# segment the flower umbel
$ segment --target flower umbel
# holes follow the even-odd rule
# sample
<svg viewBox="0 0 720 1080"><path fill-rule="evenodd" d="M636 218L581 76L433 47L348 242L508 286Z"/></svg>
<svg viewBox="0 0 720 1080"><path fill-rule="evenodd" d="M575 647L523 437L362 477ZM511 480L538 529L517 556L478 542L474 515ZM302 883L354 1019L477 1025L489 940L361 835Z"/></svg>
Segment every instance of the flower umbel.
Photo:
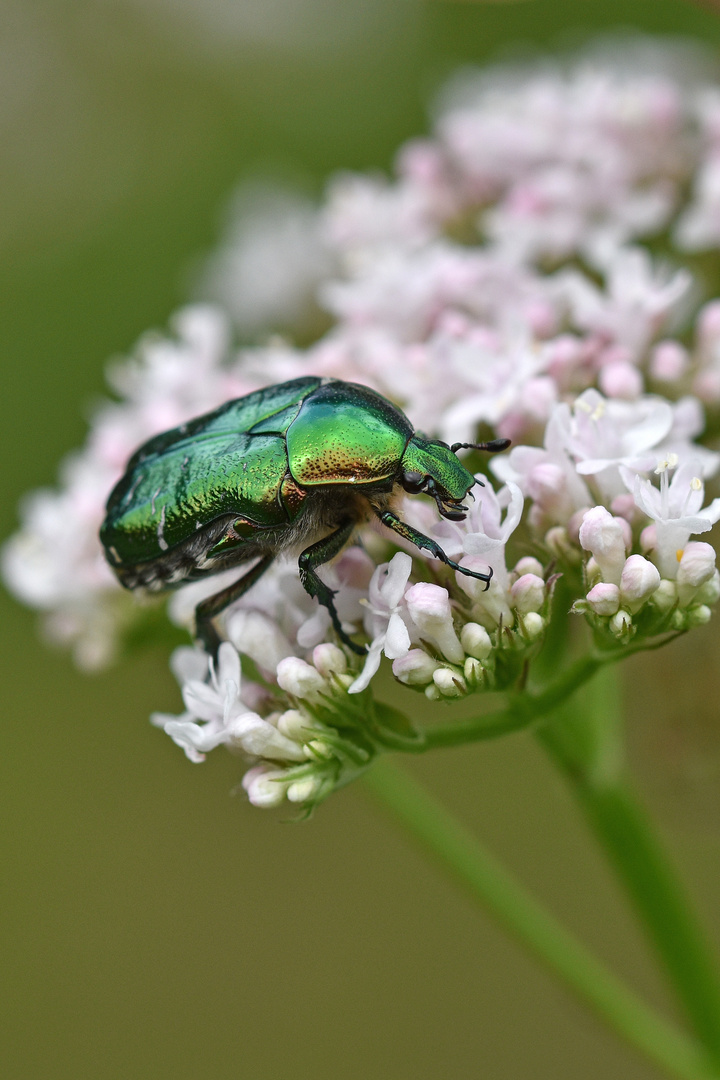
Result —
<svg viewBox="0 0 720 1080"><path fill-rule="evenodd" d="M494 69L452 87L442 101L432 135L403 147L392 179L346 175L332 181L322 207L284 194L240 199L237 217L205 277L204 292L222 300L230 315L209 304L187 307L174 318L169 337L145 337L131 359L114 365L107 376L116 397L95 411L87 444L63 466L58 490L34 493L21 508L22 527L3 549L4 578L19 598L43 613L45 631L88 669L108 663L152 609L122 591L102 556L98 535L107 496L139 443L256 389L309 374L368 385L402 408L415 428L450 445L494 436L513 439L512 451L492 461L493 481L479 472L461 521L439 517L434 502L395 489L391 506L462 568L492 579L465 576L390 532L362 524L349 547L319 573L337 610L336 634L330 616L303 588L295 557L278 562L215 621L220 644L214 655L186 646L172 653L186 711L152 717L194 763L222 745L250 763L242 785L256 807L293 803L307 811L390 747L416 750L425 744L426 728L373 696L391 671L414 719L418 693L443 704L492 689L517 704L541 695L536 658L548 646L554 621L570 618L593 655L616 659L708 621L720 594L720 579L707 535L720 517L720 498L704 498L720 463L710 437L720 417L720 301L702 295L686 253L717 248L720 238L717 137L720 103L717 88L669 75L671 64L617 66L598 58L540 69ZM181 587L168 609L176 627L192 631L195 606L239 576L237 570ZM305 349L265 333L274 327L307 335L329 317L333 326ZM667 263L644 244L670 237ZM236 349L234 332L268 344ZM350 640L366 650L360 658L346 646Z"/></svg>

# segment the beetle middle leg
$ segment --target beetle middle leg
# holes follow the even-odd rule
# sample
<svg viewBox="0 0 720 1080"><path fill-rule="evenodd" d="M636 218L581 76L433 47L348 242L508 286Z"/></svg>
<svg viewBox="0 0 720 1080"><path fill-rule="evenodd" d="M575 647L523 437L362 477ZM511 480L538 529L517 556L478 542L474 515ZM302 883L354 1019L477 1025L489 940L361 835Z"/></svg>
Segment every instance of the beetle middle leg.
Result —
<svg viewBox="0 0 720 1080"><path fill-rule="evenodd" d="M486 583L486 591L489 586L493 573L492 567L488 568L490 573L484 574L462 566L450 558L436 542L400 519L396 514L389 510L376 511L381 522L387 527L397 534L408 540L421 550L425 550L454 570L466 576L481 580Z"/></svg>
<svg viewBox="0 0 720 1080"><path fill-rule="evenodd" d="M216 657L221 641L213 622L214 618L251 588L268 568L274 559L274 554L268 554L261 557L251 569L230 585L199 603L195 609L195 636L212 656Z"/></svg>
<svg viewBox="0 0 720 1080"><path fill-rule="evenodd" d="M301 581L307 593L325 607L329 613L334 627L342 642L358 654L366 656L366 649L354 643L344 631L333 600L334 591L322 581L315 571L318 567L328 562L341 551L350 537L356 525L355 519L346 519L335 531L309 547L302 552L298 561Z"/></svg>

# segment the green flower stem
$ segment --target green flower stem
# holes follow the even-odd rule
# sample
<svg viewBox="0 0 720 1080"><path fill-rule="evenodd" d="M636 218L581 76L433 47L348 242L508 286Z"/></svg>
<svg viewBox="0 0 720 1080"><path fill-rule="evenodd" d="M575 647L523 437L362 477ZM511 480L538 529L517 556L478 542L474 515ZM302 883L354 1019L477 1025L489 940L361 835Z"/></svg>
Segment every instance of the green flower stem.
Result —
<svg viewBox="0 0 720 1080"><path fill-rule="evenodd" d="M565 774L589 822L624 885L699 1038L720 1066L720 986L713 962L713 953L696 921L686 897L644 811L636 799L626 777L620 734L618 697L614 671L606 670L580 697L560 710L559 715L537 729L537 738Z"/></svg>
<svg viewBox="0 0 720 1080"><path fill-rule="evenodd" d="M399 820L421 845L435 857L533 956L539 959L620 1036L671 1076L688 1080L717 1080L720 1074L703 1050L649 1008L549 914L503 869L470 832L412 778L382 757L364 777L365 785Z"/></svg>
<svg viewBox="0 0 720 1080"><path fill-rule="evenodd" d="M553 711L596 674L603 665L611 662L615 657L587 656L576 661L553 683L538 694L527 691L514 694L505 708L472 720L454 721L450 720L423 727L424 741L416 747L418 752L437 747L449 747L486 739L495 738L527 727Z"/></svg>

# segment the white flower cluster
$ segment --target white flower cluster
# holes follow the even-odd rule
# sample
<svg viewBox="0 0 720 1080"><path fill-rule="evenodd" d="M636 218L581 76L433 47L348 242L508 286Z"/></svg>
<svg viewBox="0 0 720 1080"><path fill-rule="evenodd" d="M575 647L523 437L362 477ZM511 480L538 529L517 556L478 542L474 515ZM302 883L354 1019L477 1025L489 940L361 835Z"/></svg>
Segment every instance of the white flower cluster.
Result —
<svg viewBox="0 0 720 1080"><path fill-rule="evenodd" d="M612 62L599 56L536 68L495 69L460 81L443 100L432 137L403 147L394 179L345 175L332 182L324 205L292 225L292 204L284 201L279 232L274 212L231 234L211 272L242 333L258 335L260 309L281 326L301 325L297 298L310 295L334 322L330 330L306 349L278 338L238 351L232 347L228 318L216 307L194 305L175 316L172 338L146 337L133 358L108 373L117 398L96 412L87 445L64 466L59 490L35 493L24 506L22 529L4 546L4 578L19 598L44 612L49 635L71 645L82 667L106 664L143 608L120 589L102 557L97 536L106 497L135 448L149 437L260 386L312 373L368 384L399 404L419 430L450 442L471 441L487 431L514 440L511 452L491 461L498 488L481 475L466 520L450 523L417 497L398 499L398 512L465 568L493 575L488 589L371 526L324 573L345 631L368 643L363 665L337 645L327 612L307 596L292 562L279 562L218 620L223 641L216 663L198 649L180 649L173 658L186 709L182 716L153 718L195 762L221 744L252 760L243 784L255 805L312 804L354 775L382 745L410 737L390 709L373 703L369 689L385 655L398 682L439 702L480 690L513 688L543 644L548 619L566 616L551 605L558 578L601 649L616 649L706 622L720 591L712 546L694 539L720 518L720 499L705 506L704 486L719 471L720 455L702 442L720 418L720 301L703 297L689 253L720 248L720 91L683 49L641 47ZM169 607L174 623L190 627L195 604L228 582L220 576L179 589ZM259 306L230 299L253 282L254 269L265 290Z"/></svg>

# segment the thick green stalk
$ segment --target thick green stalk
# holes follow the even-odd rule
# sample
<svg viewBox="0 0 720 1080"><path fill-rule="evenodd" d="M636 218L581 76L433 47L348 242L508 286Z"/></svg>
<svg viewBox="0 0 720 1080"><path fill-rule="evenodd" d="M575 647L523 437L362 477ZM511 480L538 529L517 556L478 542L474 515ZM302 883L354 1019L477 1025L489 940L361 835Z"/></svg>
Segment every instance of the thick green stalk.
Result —
<svg viewBox="0 0 720 1080"><path fill-rule="evenodd" d="M620 1036L671 1076L685 1080L718 1080L720 1073L702 1050L647 1006L532 898L463 825L408 775L381 758L365 776L365 784L427 850L520 942Z"/></svg>
<svg viewBox="0 0 720 1080"><path fill-rule="evenodd" d="M625 887L699 1038L720 1066L720 987L711 949L696 920L686 896L645 813L633 793L626 776L619 732L619 713L615 671L606 670L576 700L565 706L554 719L538 728L536 736L567 777L583 811Z"/></svg>

